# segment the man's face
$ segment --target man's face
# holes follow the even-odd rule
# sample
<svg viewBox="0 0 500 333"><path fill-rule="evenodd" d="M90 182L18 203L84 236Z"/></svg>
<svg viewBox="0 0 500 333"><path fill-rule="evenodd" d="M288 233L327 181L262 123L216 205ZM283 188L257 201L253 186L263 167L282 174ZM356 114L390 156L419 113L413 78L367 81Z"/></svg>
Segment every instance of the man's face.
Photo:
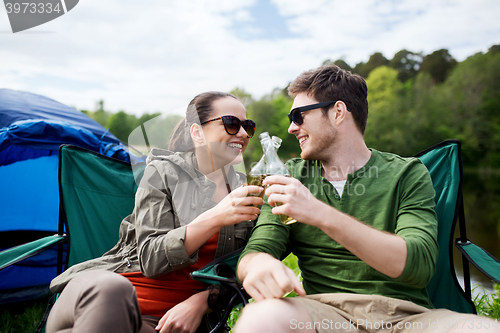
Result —
<svg viewBox="0 0 500 333"><path fill-rule="evenodd" d="M292 122L288 128L288 132L296 136L302 151L300 156L305 160L318 160L322 161L328 159L328 152L333 145L336 131L330 120L329 113L327 117L323 113L321 109L314 109L301 113L304 121L300 126ZM318 103L318 101L304 93L299 93L295 98L291 109Z"/></svg>

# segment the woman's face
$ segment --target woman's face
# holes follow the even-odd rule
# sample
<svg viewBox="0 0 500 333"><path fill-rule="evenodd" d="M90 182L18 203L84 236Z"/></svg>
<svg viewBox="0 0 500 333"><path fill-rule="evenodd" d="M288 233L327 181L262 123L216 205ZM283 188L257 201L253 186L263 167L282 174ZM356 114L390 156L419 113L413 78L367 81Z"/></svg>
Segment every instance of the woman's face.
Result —
<svg viewBox="0 0 500 333"><path fill-rule="evenodd" d="M231 135L226 132L222 119L218 119L207 123L202 126L204 136L213 160L214 167L217 169L229 164L237 164L242 162L242 154L245 150L248 144L249 140L247 132L241 126L239 130L235 135ZM213 102L212 107L213 111L209 118L209 120L223 116L231 115L236 117L242 121L246 119L246 110L242 103L237 99L230 97L220 98Z"/></svg>

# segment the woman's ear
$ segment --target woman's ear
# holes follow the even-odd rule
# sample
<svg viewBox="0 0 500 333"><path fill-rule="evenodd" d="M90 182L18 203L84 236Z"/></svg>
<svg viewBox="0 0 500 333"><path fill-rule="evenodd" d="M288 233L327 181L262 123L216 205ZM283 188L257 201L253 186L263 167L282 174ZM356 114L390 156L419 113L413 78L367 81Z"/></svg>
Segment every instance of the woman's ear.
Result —
<svg viewBox="0 0 500 333"><path fill-rule="evenodd" d="M202 127L198 124L195 123L191 125L190 132L191 137L195 145L195 146L206 145L205 140L202 128L200 128Z"/></svg>

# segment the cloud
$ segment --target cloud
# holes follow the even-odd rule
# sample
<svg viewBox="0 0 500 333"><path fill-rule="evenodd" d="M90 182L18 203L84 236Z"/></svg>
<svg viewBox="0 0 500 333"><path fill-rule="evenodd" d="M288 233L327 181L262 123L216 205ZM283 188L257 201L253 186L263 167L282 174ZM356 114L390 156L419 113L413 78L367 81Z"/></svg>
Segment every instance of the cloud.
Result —
<svg viewBox="0 0 500 333"><path fill-rule="evenodd" d="M301 1L275 0L282 13L291 17L289 23L295 32L307 35L319 44L329 45L333 60L342 55L352 65L360 61L367 61L370 54L378 51L390 58L398 51L404 48L417 52L429 53L441 48L447 48L459 61L476 52L486 50L491 45L499 42L500 22L494 18L500 13L500 3L487 0L472 2L466 0L444 1L423 1L361 0L353 2L337 1ZM474 47L463 47L469 45Z"/></svg>
<svg viewBox="0 0 500 333"><path fill-rule="evenodd" d="M411 1L369 0L349 1L303 0L217 0L169 1L151 0L145 3L131 0L86 0L62 17L24 33L10 34L6 15L0 11L0 87L24 90L42 94L78 108L93 110L98 100L103 99L107 109L139 114L158 111L164 112L186 106L193 96L205 90L229 90L240 86L257 99L277 88L283 88L302 71L319 66L326 59L335 60L342 57L351 65L367 60L372 53L381 52L389 59L401 49L427 53L446 47L458 61L500 42L500 24L497 18L500 13L500 2L487 0ZM264 19L278 22L272 26L262 23Z"/></svg>

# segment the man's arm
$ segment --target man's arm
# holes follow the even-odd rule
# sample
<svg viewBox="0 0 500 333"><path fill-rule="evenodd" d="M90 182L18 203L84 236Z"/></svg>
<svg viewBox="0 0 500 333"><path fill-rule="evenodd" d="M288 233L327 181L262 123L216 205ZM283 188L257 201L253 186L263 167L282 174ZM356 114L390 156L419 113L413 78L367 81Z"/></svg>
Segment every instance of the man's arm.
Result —
<svg viewBox="0 0 500 333"><path fill-rule="evenodd" d="M287 252L289 246L290 226L285 225L280 222L280 218L271 212L271 208L267 203L262 206L261 212L256 225L253 230L250 239L240 257L237 269L238 278L242 283L247 293L256 300L281 297L290 291L295 290L300 295L306 295L300 281L294 273L280 261Z"/></svg>
<svg viewBox="0 0 500 333"><path fill-rule="evenodd" d="M345 214L315 198L307 188L298 180L294 178L278 176L270 176L265 179L265 184L273 184L265 191L270 205L274 206L277 201L284 204L273 208L273 214L284 214L304 223L318 227L329 236L366 263L375 269L392 278L396 278L401 275L406 265L407 249L405 240L399 236L375 229Z"/></svg>
<svg viewBox="0 0 500 333"><path fill-rule="evenodd" d="M383 231L378 230L357 220L349 215L345 214L315 198L315 203L311 211L316 212L307 223L316 226L337 242L371 267L392 278L397 278L402 274L406 264L407 254L407 246L405 241L402 237Z"/></svg>

